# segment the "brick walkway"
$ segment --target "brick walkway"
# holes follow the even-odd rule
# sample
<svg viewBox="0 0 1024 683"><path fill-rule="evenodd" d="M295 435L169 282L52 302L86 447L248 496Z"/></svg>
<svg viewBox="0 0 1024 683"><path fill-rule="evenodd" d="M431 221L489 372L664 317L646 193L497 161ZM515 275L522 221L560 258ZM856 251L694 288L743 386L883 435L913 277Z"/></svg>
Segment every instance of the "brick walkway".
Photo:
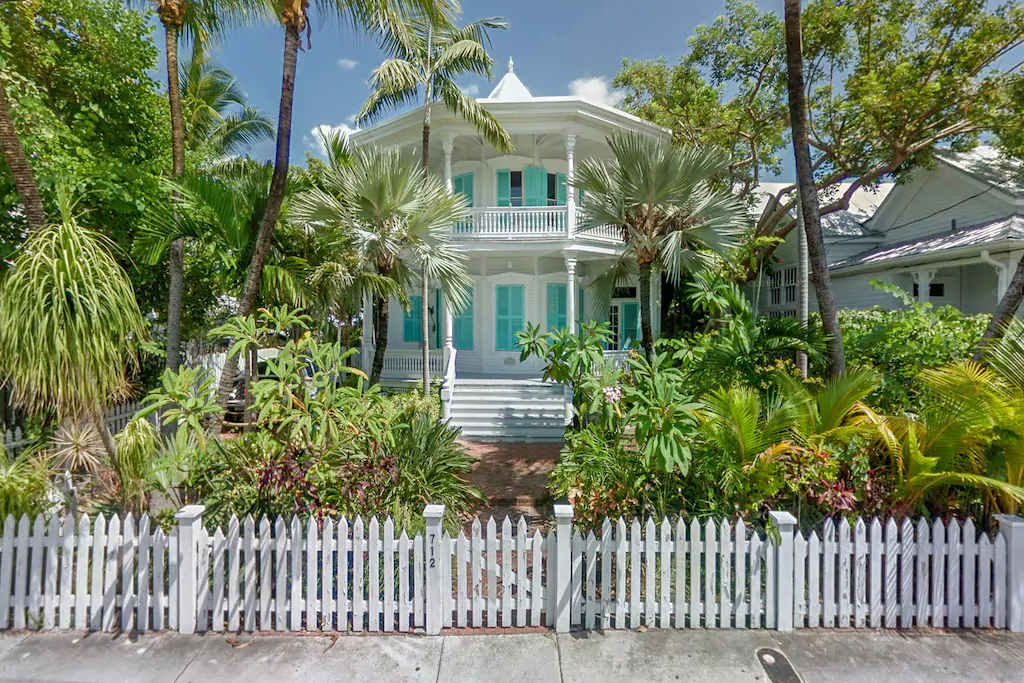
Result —
<svg viewBox="0 0 1024 683"><path fill-rule="evenodd" d="M548 495L546 489L548 475L557 463L562 444L552 443L463 443L469 453L478 459L469 477L470 483L484 493L491 505L481 507L476 513L484 524L491 515L500 523L507 514L516 522L521 514L525 516L531 528L544 527L548 520Z"/></svg>

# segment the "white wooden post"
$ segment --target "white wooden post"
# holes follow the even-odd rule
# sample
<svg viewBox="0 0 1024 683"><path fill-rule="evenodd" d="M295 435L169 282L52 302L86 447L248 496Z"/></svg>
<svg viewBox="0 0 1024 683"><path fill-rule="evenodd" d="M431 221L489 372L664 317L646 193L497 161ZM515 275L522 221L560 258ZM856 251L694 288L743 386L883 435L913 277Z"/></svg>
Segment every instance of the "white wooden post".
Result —
<svg viewBox="0 0 1024 683"><path fill-rule="evenodd" d="M913 273L913 281L918 287L917 301L920 303L928 303L930 296L930 285L935 276L936 271L932 270L922 270Z"/></svg>
<svg viewBox="0 0 1024 683"><path fill-rule="evenodd" d="M183 634L193 634L197 631L198 563L198 543L202 526L202 517L206 507L202 505L186 505L175 516L178 522L178 631Z"/></svg>
<svg viewBox="0 0 1024 683"><path fill-rule="evenodd" d="M1012 632L1024 632L1024 518L1015 515L997 514L995 518L999 525L999 532L1006 542L1006 573L1007 589L1005 594L1007 598L1007 627Z"/></svg>
<svg viewBox="0 0 1024 683"><path fill-rule="evenodd" d="M451 587L443 587L443 579L442 563L450 560L442 556L442 520L446 506L439 504L428 504L423 511L426 522L426 558L425 629L427 635L439 635L443 624L442 612L443 596L442 591L447 589L450 593Z"/></svg>
<svg viewBox="0 0 1024 683"><path fill-rule="evenodd" d="M778 511L771 511L769 515L771 520L779 535L779 539L775 556L775 599L776 631L792 631L794 627L794 534L797 520L791 513Z"/></svg>
<svg viewBox="0 0 1024 683"><path fill-rule="evenodd" d="M566 136L567 161L566 190L566 210L567 214L566 229L566 234L569 239L573 238L576 228L576 192L572 185L574 181L574 149L576 141L576 135L571 133Z"/></svg>
<svg viewBox="0 0 1024 683"><path fill-rule="evenodd" d="M362 336L360 365L362 370L369 376L371 372L373 359L374 347L373 336L374 332L373 315L373 299L372 295L369 291L365 291L363 297L362 320Z"/></svg>
<svg viewBox="0 0 1024 683"><path fill-rule="evenodd" d="M564 253L567 276L567 321L570 331L574 334L578 333L576 305L577 303L576 272L577 258L574 252L569 251Z"/></svg>
<svg viewBox="0 0 1024 683"><path fill-rule="evenodd" d="M556 633L567 633L570 629L572 586L571 575L571 555L573 508L569 503L557 503L553 506L556 526L555 569L553 578L556 583L555 600L551 608L553 616L549 615L548 621L555 624Z"/></svg>

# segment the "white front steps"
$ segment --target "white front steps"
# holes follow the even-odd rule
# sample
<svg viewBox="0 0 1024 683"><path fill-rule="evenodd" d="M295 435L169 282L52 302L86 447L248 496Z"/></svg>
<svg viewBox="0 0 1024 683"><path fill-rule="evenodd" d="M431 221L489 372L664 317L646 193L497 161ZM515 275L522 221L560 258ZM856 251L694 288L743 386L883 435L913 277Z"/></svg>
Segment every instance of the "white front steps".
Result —
<svg viewBox="0 0 1024 683"><path fill-rule="evenodd" d="M451 408L451 423L461 428L463 437L472 441L520 442L527 441L557 442L563 440L565 425L564 392L561 385L534 380L502 379L456 379Z"/></svg>

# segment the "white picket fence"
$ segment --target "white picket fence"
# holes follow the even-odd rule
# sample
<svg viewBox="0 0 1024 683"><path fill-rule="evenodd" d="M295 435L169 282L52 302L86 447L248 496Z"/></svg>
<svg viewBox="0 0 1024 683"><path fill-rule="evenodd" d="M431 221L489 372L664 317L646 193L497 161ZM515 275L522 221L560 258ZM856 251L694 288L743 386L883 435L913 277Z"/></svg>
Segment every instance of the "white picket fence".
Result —
<svg viewBox="0 0 1024 683"><path fill-rule="evenodd" d="M124 429L141 406L141 402L135 401L112 406L104 412L104 418L107 426L111 433L116 434ZM8 452L16 452L29 445L33 439L26 437L21 427L15 427L13 430L9 429L3 432L3 448Z"/></svg>
<svg viewBox="0 0 1024 683"><path fill-rule="evenodd" d="M82 519L7 517L0 546L0 628L219 631L439 631L447 626L464 628L545 626L556 630L630 628L891 628L938 627L1024 629L1024 518L999 515L996 540L976 531L973 522L828 520L819 533L801 533L789 513L772 513L772 527L763 535L739 520L604 521L599 533L574 531L570 506L557 504L554 529L530 531L524 521L475 520L468 535L460 531L453 537L441 529L442 505L426 508L426 532L411 536L388 519L261 520L232 518L224 529L203 527L201 506L188 506L178 513L178 526L167 535L144 518Z"/></svg>

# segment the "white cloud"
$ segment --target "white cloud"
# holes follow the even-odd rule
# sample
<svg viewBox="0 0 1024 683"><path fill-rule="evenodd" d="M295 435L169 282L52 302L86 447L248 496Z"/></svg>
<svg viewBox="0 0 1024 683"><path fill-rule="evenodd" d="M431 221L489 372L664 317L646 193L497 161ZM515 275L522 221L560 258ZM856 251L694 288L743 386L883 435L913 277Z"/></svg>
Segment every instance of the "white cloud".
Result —
<svg viewBox="0 0 1024 683"><path fill-rule="evenodd" d="M570 94L610 106L615 106L623 100L625 94L621 91L612 89L610 79L604 76L586 77L573 80L569 85Z"/></svg>
<svg viewBox="0 0 1024 683"><path fill-rule="evenodd" d="M349 71L353 70L359 63L358 61L350 58L342 58L337 61L338 65L342 70Z"/></svg>
<svg viewBox="0 0 1024 683"><path fill-rule="evenodd" d="M326 156L327 149L322 138L336 132L346 137L360 129L342 123L337 125L323 124L314 127L309 134L303 136L303 142L308 147L322 156Z"/></svg>
<svg viewBox="0 0 1024 683"><path fill-rule="evenodd" d="M354 125L357 117L357 114L353 114L347 117L346 116L346 120L350 125Z"/></svg>
<svg viewBox="0 0 1024 683"><path fill-rule="evenodd" d="M480 89L478 84L473 84L459 89L468 96L475 97L479 95Z"/></svg>

